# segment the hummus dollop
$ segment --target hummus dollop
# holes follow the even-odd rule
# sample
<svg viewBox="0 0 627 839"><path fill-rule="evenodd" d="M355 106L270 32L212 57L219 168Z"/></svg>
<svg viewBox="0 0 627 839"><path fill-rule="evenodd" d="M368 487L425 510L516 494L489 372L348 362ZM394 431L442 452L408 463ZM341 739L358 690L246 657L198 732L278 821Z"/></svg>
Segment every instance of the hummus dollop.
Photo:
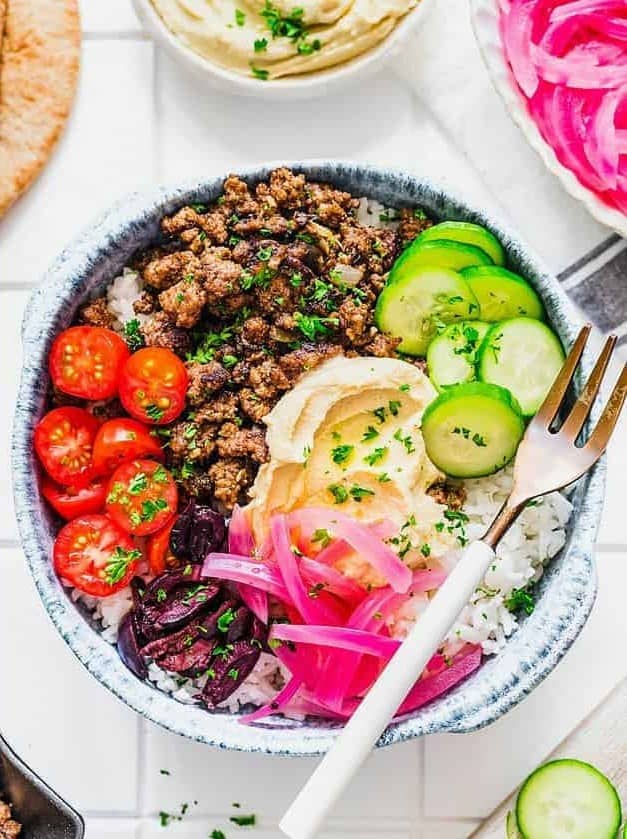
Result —
<svg viewBox="0 0 627 839"><path fill-rule="evenodd" d="M435 389L425 374L408 362L387 358L338 358L330 360L306 375L279 402L265 419L270 460L259 469L247 509L257 544L263 544L272 514L307 507L331 507L364 522L390 521L396 530L393 540L404 560L412 567L425 564L425 559L441 556L454 545L455 539L442 524L444 508L426 493L427 488L443 477L427 457L420 427L423 410L436 395ZM364 577L366 570L356 557L343 572L371 585L383 584L378 579Z"/></svg>
<svg viewBox="0 0 627 839"><path fill-rule="evenodd" d="M205 58L229 70L262 78L276 78L299 75L322 70L348 61L372 49L389 35L403 17L417 5L418 0L281 0L270 2L263 0L152 0L153 5L168 27L183 43Z"/></svg>

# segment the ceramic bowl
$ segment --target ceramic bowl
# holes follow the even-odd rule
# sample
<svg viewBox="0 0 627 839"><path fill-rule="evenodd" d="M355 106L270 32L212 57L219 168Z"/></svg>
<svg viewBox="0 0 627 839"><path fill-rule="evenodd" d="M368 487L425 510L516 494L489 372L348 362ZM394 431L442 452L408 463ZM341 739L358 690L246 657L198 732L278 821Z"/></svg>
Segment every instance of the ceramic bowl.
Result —
<svg viewBox="0 0 627 839"><path fill-rule="evenodd" d="M147 718L188 738L226 748L279 754L308 755L326 752L336 736L337 724L320 720L292 721L274 717L263 727L242 726L234 713L208 713L199 707L184 705L135 678L122 664L115 649L100 637L57 580L50 562L54 532L53 520L38 491L32 440L33 428L46 409L48 386L47 357L53 337L72 322L77 308L119 274L135 251L158 238L160 218L191 202L208 202L219 196L223 178L213 178L129 196L112 208L60 255L30 299L23 324L24 364L16 411L12 447L12 464L17 513L23 546L41 598L55 626L85 667L117 696ZM517 704L554 668L579 633L593 605L596 588L593 549L603 501L605 467L603 461L576 485L572 498L574 505L566 546L549 567L541 582L537 606L499 655L487 660L478 672L446 696L390 725L379 743L384 745L433 732L467 732L492 722ZM357 195L367 195L389 206L423 206L433 217L477 222L490 228L504 244L510 265L530 280L544 300L550 320L566 345L571 343L580 325L571 305L558 284L537 259L501 222L430 182L401 172L347 163L317 162L288 164L312 178L330 182ZM251 183L267 177L273 165L239 173Z"/></svg>
<svg viewBox="0 0 627 839"><path fill-rule="evenodd" d="M326 95L344 89L353 84L367 80L398 54L421 24L424 15L433 0L422 0L395 28L392 33L373 49L350 61L325 70L305 75L264 82L229 70L205 58L188 46L168 28L150 0L133 0L136 13L149 33L172 57L213 88L232 94L272 100L286 100L310 98Z"/></svg>
<svg viewBox="0 0 627 839"><path fill-rule="evenodd" d="M627 216L617 210L611 208L597 197L595 193L583 186L574 173L561 164L552 148L544 139L527 109L525 99L514 80L505 55L503 44L499 29L499 0L471 0L471 19L476 39L495 88L501 96L510 114L531 146L540 156L545 165L560 181L568 193L574 198L584 204L590 214L599 222L613 229L622 236L627 236Z"/></svg>
<svg viewBox="0 0 627 839"><path fill-rule="evenodd" d="M64 801L16 755L5 740L0 736L0 795L13 805L13 816L22 826L21 839L81 839L84 835L84 823L82 817Z"/></svg>

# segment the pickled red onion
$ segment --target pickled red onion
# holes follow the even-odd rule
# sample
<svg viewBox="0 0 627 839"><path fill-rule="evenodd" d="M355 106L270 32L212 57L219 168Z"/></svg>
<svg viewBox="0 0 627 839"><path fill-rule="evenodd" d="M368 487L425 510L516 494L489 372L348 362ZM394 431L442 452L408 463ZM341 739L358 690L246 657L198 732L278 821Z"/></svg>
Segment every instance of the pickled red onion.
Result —
<svg viewBox="0 0 627 839"><path fill-rule="evenodd" d="M608 205L627 214L627 178L623 175L627 150L627 16L624 0L573 0L565 3L560 0L512 0L511 4L499 2L500 26L505 54L516 83L543 138L553 149L560 163L575 174L579 181Z"/></svg>

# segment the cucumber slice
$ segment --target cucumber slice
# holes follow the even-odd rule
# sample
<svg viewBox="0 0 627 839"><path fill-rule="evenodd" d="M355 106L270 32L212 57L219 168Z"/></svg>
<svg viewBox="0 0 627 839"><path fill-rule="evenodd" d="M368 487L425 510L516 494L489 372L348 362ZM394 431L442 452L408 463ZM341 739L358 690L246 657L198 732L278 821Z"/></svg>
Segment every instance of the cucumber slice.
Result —
<svg viewBox="0 0 627 839"><path fill-rule="evenodd" d="M428 228L420 234L417 241L424 242L431 241L435 239L447 239L481 248L491 259L495 265L505 265L505 252L500 242L492 233L482 226L466 222L447 221Z"/></svg>
<svg viewBox="0 0 627 839"><path fill-rule="evenodd" d="M522 316L542 320L544 316L544 308L538 295L525 279L517 274L497 266L479 266L463 270L462 275L472 289L480 304L482 319L489 322L494 322Z"/></svg>
<svg viewBox="0 0 627 839"><path fill-rule="evenodd" d="M474 382L452 386L438 396L425 410L422 422L422 430L427 454L436 467L452 477L471 478L492 474L507 464L515 454L525 429L525 425L518 406L509 391L494 385Z"/></svg>
<svg viewBox="0 0 627 839"><path fill-rule="evenodd" d="M465 321L458 324L451 324L439 335L430 344L427 351L427 363L429 377L438 390L442 390L450 385L472 381L476 378L475 365L476 352L489 329L490 325L481 321Z"/></svg>
<svg viewBox="0 0 627 839"><path fill-rule="evenodd" d="M486 335L477 355L477 373L480 381L498 385L509 390L519 403L525 416L532 416L538 410L564 362L564 351L558 338L545 323L528 318L515 318L494 325Z"/></svg>
<svg viewBox="0 0 627 839"><path fill-rule="evenodd" d="M425 355L428 345L436 333L438 324L467 319L479 315L479 307L475 297L458 272L443 268L422 267L393 283L388 283L379 296L375 311L375 323L382 332L403 339L398 350L413 356Z"/></svg>
<svg viewBox="0 0 627 839"><path fill-rule="evenodd" d="M476 266L489 266L493 265L492 259L482 250L475 246L447 240L436 240L423 242L420 237L406 249L393 265L389 279L390 283L394 282L416 269L423 266L448 268L459 271Z"/></svg>
<svg viewBox="0 0 627 839"><path fill-rule="evenodd" d="M506 822L506 835L507 839L521 839L521 835L518 829L518 825L516 820L516 816L514 811L509 811L507 815Z"/></svg>
<svg viewBox="0 0 627 839"><path fill-rule="evenodd" d="M622 818L620 801L615 789L609 780L593 766L577 760L563 759L547 763L530 775L519 792L516 809L518 827L524 839L614 839L620 826Z"/></svg>

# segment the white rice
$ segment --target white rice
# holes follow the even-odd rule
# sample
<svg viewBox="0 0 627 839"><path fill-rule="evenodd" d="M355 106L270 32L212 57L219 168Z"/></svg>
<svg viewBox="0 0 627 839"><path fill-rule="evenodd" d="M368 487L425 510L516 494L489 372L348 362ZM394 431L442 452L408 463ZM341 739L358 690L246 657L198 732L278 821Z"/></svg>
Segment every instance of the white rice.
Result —
<svg viewBox="0 0 627 839"><path fill-rule="evenodd" d="M561 550L566 540L565 529L572 510L571 504L563 494L555 492L545 497L525 510L500 543L495 561L446 639L447 649L452 652L466 642L480 645L486 655L496 654L505 647L506 639L517 629L517 617L504 605L514 589L521 589L539 580L547 562ZM468 495L462 511L468 516L463 535L469 542L482 536L508 496L512 483L512 466L492 476L461 482ZM290 675L272 656L263 653L254 671L222 707L235 711L246 704L263 705L271 700ZM102 637L115 645L120 622L132 605L130 588L105 599L90 598L74 589L72 597L85 603L102 626ZM134 314L133 303L141 294L142 282L138 273L125 267L122 274L114 279L107 291L108 306L117 319L116 328L121 329L127 321L136 318L142 322L146 317ZM196 680L185 679L169 674L150 662L148 678L155 686L185 703L194 703L206 677ZM374 200L361 197L357 217L360 224L395 229L398 225L398 212ZM392 635L402 638L429 605L428 595L410 599L407 606L388 623ZM461 547L445 557L446 570L451 571L463 553Z"/></svg>

